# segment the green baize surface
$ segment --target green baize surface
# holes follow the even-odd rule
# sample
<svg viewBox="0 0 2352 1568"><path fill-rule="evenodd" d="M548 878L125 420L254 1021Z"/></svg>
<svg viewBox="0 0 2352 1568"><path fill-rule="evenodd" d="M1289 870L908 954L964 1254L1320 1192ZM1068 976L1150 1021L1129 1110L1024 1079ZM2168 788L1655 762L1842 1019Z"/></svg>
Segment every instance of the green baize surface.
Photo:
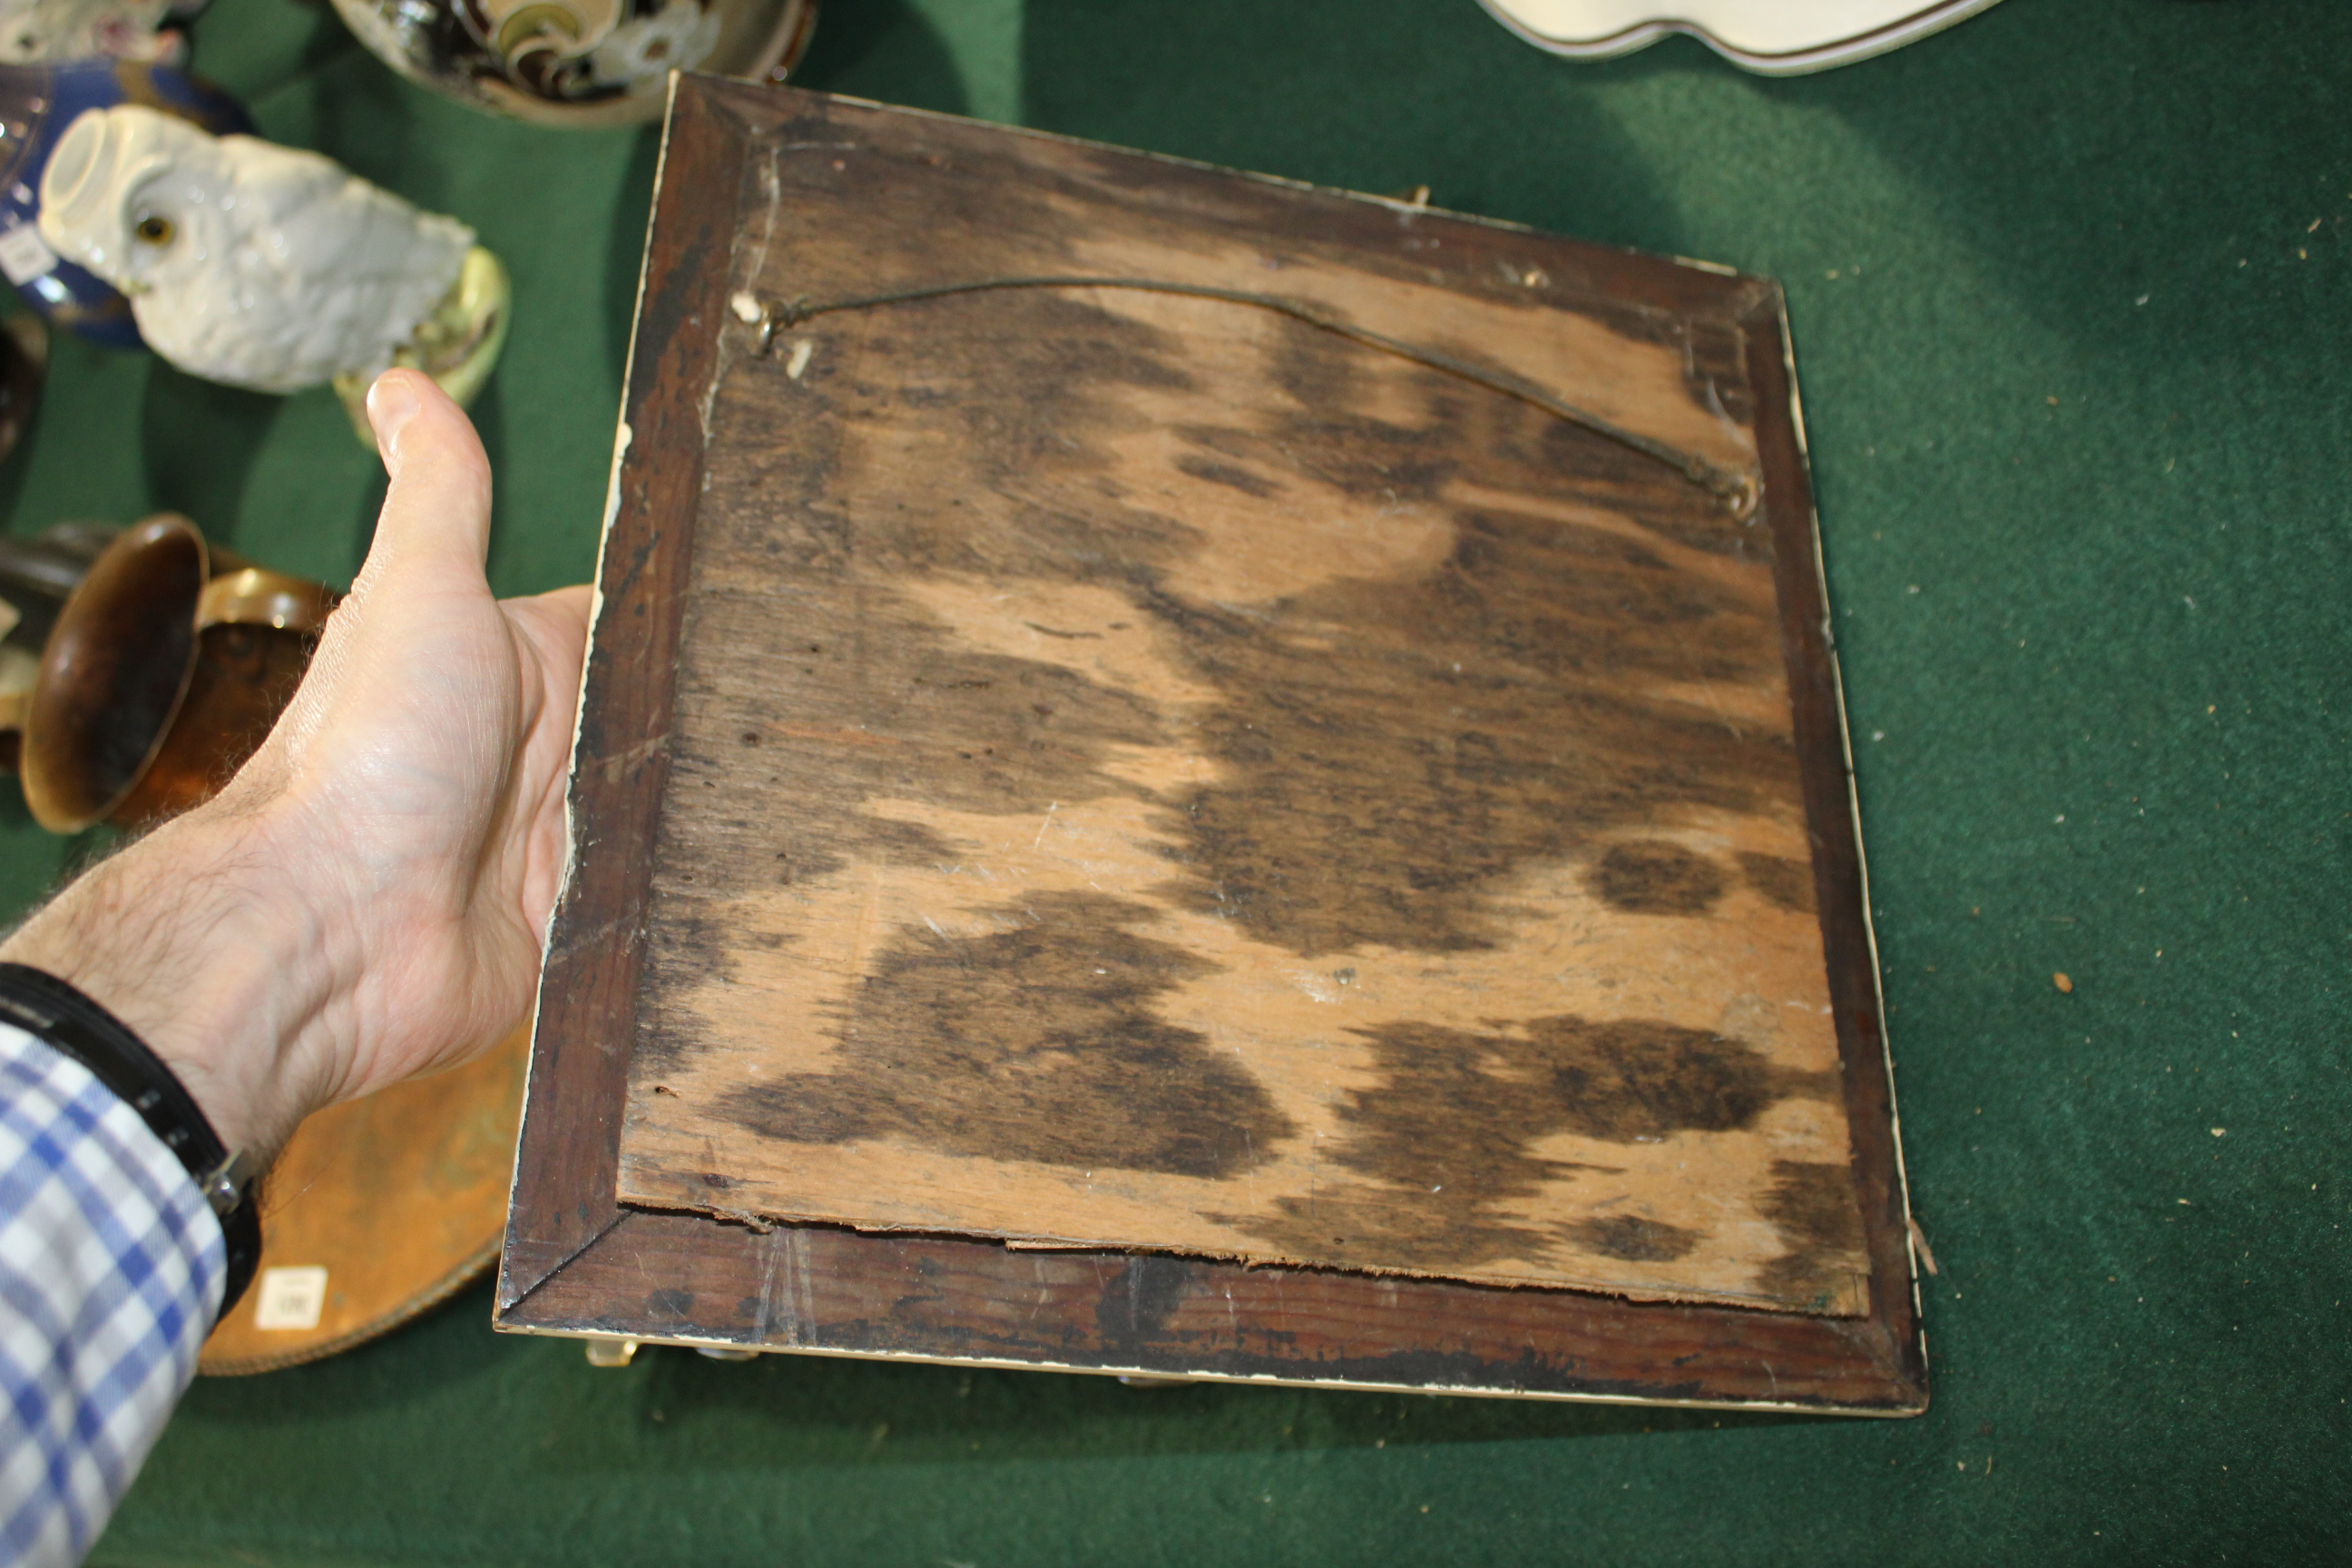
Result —
<svg viewBox="0 0 2352 1568"><path fill-rule="evenodd" d="M2352 585L2352 7L2327 0L2020 0L1879 61L1801 80L1746 78L1685 39L1597 68L1555 61L1515 41L1467 0L830 0L804 82L1367 191L1429 185L1437 205L1776 275L1788 284L1851 716L1914 1203L1944 1271L1925 1285L1935 1405L1919 1420L1884 1422L1205 1386L1140 1392L1101 1379L770 1356L744 1365L654 1350L625 1372L589 1369L575 1343L493 1336L480 1290L381 1343L310 1368L195 1387L95 1555L107 1564L939 1564L2306 1563L2343 1553L2351 1433L2347 1239L2346 594ZM514 270L514 337L477 412L499 484L491 574L506 593L582 580L593 563L656 147L653 131L561 133L490 121L396 80L320 6L220 0L200 24L196 65L247 98L265 129L474 225ZM362 556L383 482L328 393L255 397L68 342L30 441L0 472L11 529L177 508L258 561L345 582ZM22 909L79 854L32 827L10 793L0 823L5 900Z"/></svg>

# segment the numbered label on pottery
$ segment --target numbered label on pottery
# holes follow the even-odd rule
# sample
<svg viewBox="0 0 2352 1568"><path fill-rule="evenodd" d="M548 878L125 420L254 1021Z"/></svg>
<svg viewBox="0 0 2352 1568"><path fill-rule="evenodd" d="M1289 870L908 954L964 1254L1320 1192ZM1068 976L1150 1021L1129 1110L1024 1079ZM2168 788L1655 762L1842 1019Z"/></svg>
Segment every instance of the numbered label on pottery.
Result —
<svg viewBox="0 0 2352 1568"><path fill-rule="evenodd" d="M268 1268L262 1271L257 1289L256 1326L264 1331L306 1331L317 1328L325 1302L329 1273L322 1266Z"/></svg>

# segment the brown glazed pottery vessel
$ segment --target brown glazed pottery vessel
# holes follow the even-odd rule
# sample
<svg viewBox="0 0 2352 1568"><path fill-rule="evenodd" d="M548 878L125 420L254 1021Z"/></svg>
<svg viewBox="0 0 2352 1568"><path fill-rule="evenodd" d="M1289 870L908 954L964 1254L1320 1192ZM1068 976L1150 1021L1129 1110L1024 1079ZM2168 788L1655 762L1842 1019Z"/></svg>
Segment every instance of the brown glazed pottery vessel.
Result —
<svg viewBox="0 0 2352 1568"><path fill-rule="evenodd" d="M226 552L214 551L186 518L165 512L124 531L99 556L57 613L32 689L21 701L20 774L28 805L41 826L68 834L103 822L136 829L208 799L258 746L296 689L336 595L321 584L247 565Z"/></svg>

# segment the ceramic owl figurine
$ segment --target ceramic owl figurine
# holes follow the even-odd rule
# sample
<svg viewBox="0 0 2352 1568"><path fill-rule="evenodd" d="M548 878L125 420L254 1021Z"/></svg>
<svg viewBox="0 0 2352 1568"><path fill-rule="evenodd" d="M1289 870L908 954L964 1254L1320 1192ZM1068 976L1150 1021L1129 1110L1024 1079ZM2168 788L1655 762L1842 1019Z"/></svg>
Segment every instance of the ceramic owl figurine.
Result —
<svg viewBox="0 0 2352 1568"><path fill-rule="evenodd" d="M189 374L252 390L282 394L330 380L354 405L376 374L395 363L418 365L463 402L480 385L503 340L508 310L504 270L463 224L421 211L320 155L242 135L215 136L180 119L130 104L83 112L61 135L41 179L40 235L60 255L124 291L148 345Z"/></svg>

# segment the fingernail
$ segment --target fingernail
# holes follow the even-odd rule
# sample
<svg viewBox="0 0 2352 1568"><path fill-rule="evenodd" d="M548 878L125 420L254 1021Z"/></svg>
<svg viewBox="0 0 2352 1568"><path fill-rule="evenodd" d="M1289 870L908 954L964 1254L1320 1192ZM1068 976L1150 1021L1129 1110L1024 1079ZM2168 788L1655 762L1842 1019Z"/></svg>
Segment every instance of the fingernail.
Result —
<svg viewBox="0 0 2352 1568"><path fill-rule="evenodd" d="M380 454L388 461L396 457L400 434L419 409L419 401L404 378L386 374L376 378L367 395L366 406Z"/></svg>

